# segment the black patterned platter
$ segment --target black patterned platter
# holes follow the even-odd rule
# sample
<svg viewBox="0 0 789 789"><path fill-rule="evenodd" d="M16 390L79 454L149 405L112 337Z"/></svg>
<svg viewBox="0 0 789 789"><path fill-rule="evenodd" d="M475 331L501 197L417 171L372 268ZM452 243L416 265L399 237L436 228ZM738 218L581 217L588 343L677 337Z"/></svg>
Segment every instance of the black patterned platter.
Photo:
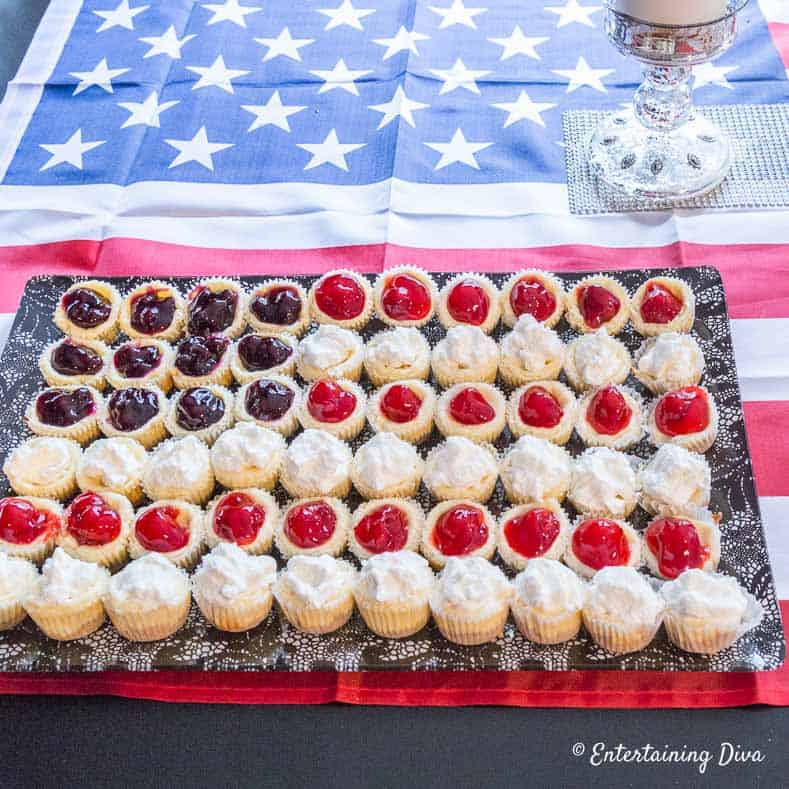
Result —
<svg viewBox="0 0 789 789"><path fill-rule="evenodd" d="M714 395L720 414L720 433L708 456L713 476L712 510L722 513L722 572L733 575L762 603L766 614L760 626L717 656L698 656L684 653L668 643L662 630L647 649L628 656L614 656L597 647L583 631L578 638L558 646L539 646L524 639L510 621L502 638L480 647L461 647L445 641L432 624L411 638L398 641L379 638L366 629L358 614L341 630L324 636L306 635L292 628L275 610L262 625L244 634L221 633L207 625L194 605L186 625L171 638L152 644L127 643L108 623L92 636L62 644L46 639L28 619L15 629L0 634L0 671L59 671L121 669L139 672L158 669L307 671L412 670L552 670L613 669L665 671L749 671L774 669L781 665L786 648L752 474L723 287L718 272L710 267L649 272L681 277L692 287L698 303L694 331L706 358L705 384ZM63 276L37 276L28 283L0 364L0 460L28 435L21 418L30 399L44 386L36 362L44 347L59 335L50 318L59 296L76 279ZM648 275L642 271L612 272L632 294ZM507 507L500 481L488 506L496 517ZM444 335L435 318L423 330L432 346ZM620 337L633 352L641 340L629 325ZM644 440L629 453L648 459L655 449ZM143 280L132 278L113 281L126 293ZM631 520L638 529L646 525L646 514L638 509ZM574 333L563 320L557 328L565 341L572 339ZM441 439L435 432L420 448L424 455ZM364 331L365 340L384 326L374 319ZM567 447L575 456L584 449L576 435ZM497 444L503 450L514 440L506 430ZM372 436L369 426L353 444L354 449ZM172 279L184 292L197 280ZM266 277L241 277L246 287L264 281ZM419 498L426 510L433 504L423 487ZM583 274L562 275L565 285L577 281ZM8 482L0 478L0 496L9 495ZM280 486L274 491L283 503L288 498ZM352 509L360 502L355 493L347 500ZM508 274L491 275L500 287ZM628 384L649 395L632 376ZM448 275L434 275L440 286ZM314 277L300 278L307 287Z"/></svg>

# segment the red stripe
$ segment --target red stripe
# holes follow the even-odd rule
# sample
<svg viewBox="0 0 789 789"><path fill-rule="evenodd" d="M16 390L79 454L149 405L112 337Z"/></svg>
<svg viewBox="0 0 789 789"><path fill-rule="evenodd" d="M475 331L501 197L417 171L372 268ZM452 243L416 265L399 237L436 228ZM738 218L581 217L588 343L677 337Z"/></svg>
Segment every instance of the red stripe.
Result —
<svg viewBox="0 0 789 789"><path fill-rule="evenodd" d="M768 28L776 48L783 61L785 66L789 69L789 24L785 23L773 22L768 24Z"/></svg>
<svg viewBox="0 0 789 789"><path fill-rule="evenodd" d="M740 245L728 247L692 244L681 242L658 248L615 249L590 246L559 246L535 249L465 249L443 250L411 248L394 245L366 245L305 250L235 250L199 248L126 238L114 238L103 242L74 241L32 246L0 247L0 271L4 288L0 294L0 311L10 312L16 309L25 282L30 276L43 272L93 274L97 276L129 275L290 274L319 273L339 265L350 266L360 271L377 271L383 267L410 262L435 271L508 271L531 266L561 271L712 265L722 271L731 316L735 318L789 317L789 255L786 245Z"/></svg>
<svg viewBox="0 0 789 789"><path fill-rule="evenodd" d="M789 401L745 402L744 407L745 419L758 494L762 496L789 496L789 441L781 431L785 426L789 425Z"/></svg>

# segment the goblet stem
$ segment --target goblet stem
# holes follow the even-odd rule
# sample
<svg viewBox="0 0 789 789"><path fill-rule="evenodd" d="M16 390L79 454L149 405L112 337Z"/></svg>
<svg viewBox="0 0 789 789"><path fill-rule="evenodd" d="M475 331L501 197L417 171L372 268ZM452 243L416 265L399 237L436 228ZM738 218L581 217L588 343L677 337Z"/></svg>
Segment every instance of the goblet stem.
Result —
<svg viewBox="0 0 789 789"><path fill-rule="evenodd" d="M690 68L682 66L671 67L667 66L646 65L643 69L644 80L635 93L633 103L635 116L646 128L658 132L670 132L680 127L693 117L693 104L689 81L691 74Z"/></svg>

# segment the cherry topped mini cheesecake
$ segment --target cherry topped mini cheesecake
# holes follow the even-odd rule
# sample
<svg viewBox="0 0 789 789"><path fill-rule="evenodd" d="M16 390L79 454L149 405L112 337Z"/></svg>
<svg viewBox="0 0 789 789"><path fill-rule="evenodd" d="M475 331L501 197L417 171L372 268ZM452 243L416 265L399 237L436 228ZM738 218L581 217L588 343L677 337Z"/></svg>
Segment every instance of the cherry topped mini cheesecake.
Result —
<svg viewBox="0 0 789 789"><path fill-rule="evenodd" d="M7 497L0 500L0 552L37 563L43 561L54 549L57 537L62 527L63 510L58 503L48 499L33 497Z"/></svg>
<svg viewBox="0 0 789 789"><path fill-rule="evenodd" d="M373 306L372 289L364 276L347 269L339 269L327 273L320 277L310 289L309 300L311 317L318 322L337 325L347 329L360 330L365 326L371 317Z"/></svg>
<svg viewBox="0 0 789 789"><path fill-rule="evenodd" d="M345 548L350 520L350 512L344 503L339 499L331 497L314 497L295 501L285 511L277 526L275 534L275 544L285 559L298 554L311 555L327 554L333 556L339 556Z"/></svg>
<svg viewBox="0 0 789 789"><path fill-rule="evenodd" d="M63 521L63 526L56 543L74 558L99 564L106 567L116 567L126 559L128 537L134 518L134 511L127 497L106 491L100 493L89 491L81 494L74 499L66 510Z"/></svg>
<svg viewBox="0 0 789 789"><path fill-rule="evenodd" d="M624 288L612 277L600 275L583 278L567 295L567 318L572 327L583 333L594 332L603 327L611 336L620 333L628 322L630 315L630 299Z"/></svg>
<svg viewBox="0 0 789 789"><path fill-rule="evenodd" d="M577 405L576 399L572 391L559 381L549 380L529 383L519 388L510 396L507 407L507 420L511 433L517 438L527 434L550 441L556 444L563 445L569 441L575 424Z"/></svg>
<svg viewBox="0 0 789 789"><path fill-rule="evenodd" d="M170 434L175 437L193 435L199 438L209 446L227 429L231 427L234 421L234 395L224 387L212 385L181 390L170 399L165 421L165 426Z"/></svg>
<svg viewBox="0 0 789 789"><path fill-rule="evenodd" d="M479 383L475 384L460 383L453 386L443 393L437 402L435 421L439 430L444 436L461 435L478 442L494 443L506 426L506 403L500 391L490 384Z"/></svg>
<svg viewBox="0 0 789 789"><path fill-rule="evenodd" d="M190 569L194 566L203 550L204 536L203 512L200 507L182 500L162 499L138 511L129 539L128 550L131 558L136 559L148 553L156 553L169 560L178 567Z"/></svg>
<svg viewBox="0 0 789 789"><path fill-rule="evenodd" d="M369 400L366 417L375 431L393 433L402 439L415 444L424 440L432 431L437 400L435 392L429 383L419 380L402 380L385 385L374 393Z"/></svg>
<svg viewBox="0 0 789 789"><path fill-rule="evenodd" d="M577 432L587 446L602 446L617 449L625 449L639 442L644 434L644 422L641 401L637 393L627 387L612 385L608 385L588 393L580 402L576 426Z"/></svg>
<svg viewBox="0 0 789 789"><path fill-rule="evenodd" d="M461 325L465 325L479 328L486 334L490 334L498 323L501 312L500 305L500 295L495 285L485 276L478 274L457 274L441 290L437 308L438 319L446 329Z"/></svg>
<svg viewBox="0 0 789 789"><path fill-rule="evenodd" d="M426 272L416 267L401 266L386 271L377 278L374 290L375 312L383 322L393 326L423 326L431 319L434 313L437 300L437 290L432 280Z"/></svg>
<svg viewBox="0 0 789 789"><path fill-rule="evenodd" d="M235 342L231 351L230 366L233 377L237 383L243 385L265 374L275 374L291 376L295 371L298 341L294 335L283 333L277 334L247 334Z"/></svg>
<svg viewBox="0 0 789 789"><path fill-rule="evenodd" d="M666 332L689 332L692 328L695 318L695 297L689 286L680 279L672 277L653 277L640 286L633 298L631 308L631 318L635 329L643 336L653 336Z"/></svg>
<svg viewBox="0 0 789 789"><path fill-rule="evenodd" d="M660 397L653 406L648 421L648 428L652 442L658 446L665 443L673 443L692 451L702 453L707 451L713 444L717 436L718 428L718 412L712 395L706 388L698 386L688 386L668 392Z"/></svg>
<svg viewBox="0 0 789 789"><path fill-rule="evenodd" d="M605 567L620 566L637 567L641 561L641 540L638 534L626 521L600 517L586 517L579 520L571 530L564 556L564 562L582 577L591 578L597 572Z"/></svg>
<svg viewBox="0 0 789 789"><path fill-rule="evenodd" d="M221 333L207 336L190 336L181 341L177 348L172 370L172 380L178 389L213 384L228 386L232 381L230 340Z"/></svg>
<svg viewBox="0 0 789 789"><path fill-rule="evenodd" d="M135 439L147 449L151 448L166 436L165 419L168 403L162 391L154 386L139 386L115 390L108 396L101 410L100 427L105 436L112 437L117 436Z"/></svg>
<svg viewBox="0 0 789 789"><path fill-rule="evenodd" d="M60 386L72 384L81 384L88 385L100 390L105 388L106 383L105 356L108 348L103 342L96 340L76 340L70 337L65 337L47 346L39 359L39 368L47 384L51 386Z"/></svg>
<svg viewBox="0 0 789 789"><path fill-rule="evenodd" d="M165 394L172 386L172 367L175 356L173 349L168 343L154 339L137 339L125 343L114 349L110 349L106 354L107 366L107 379L112 386L117 389L132 385L141 384L158 386Z"/></svg>
<svg viewBox="0 0 789 789"><path fill-rule="evenodd" d="M348 544L351 551L361 562L373 555L404 550L417 551L421 539L424 522L424 515L418 504L412 500L397 498L386 498L368 501L359 506L354 513L348 537Z"/></svg>
<svg viewBox="0 0 789 789"><path fill-rule="evenodd" d="M450 557L479 557L490 560L496 549L497 535L496 524L489 511L484 505L468 500L450 500L438 504L429 513L424 531L420 551L435 568L442 568Z"/></svg>
<svg viewBox="0 0 789 789"><path fill-rule="evenodd" d="M180 294L172 285L159 281L151 281L139 286L126 296L122 303L119 316L120 328L131 339L156 339L164 341L173 341L181 336L186 318L185 302Z"/></svg>
<svg viewBox="0 0 789 789"><path fill-rule="evenodd" d="M116 289L108 283L97 280L74 283L60 299L53 318L55 325L65 334L79 340L98 340L109 343L115 339L118 331L118 316L121 303L121 299Z"/></svg>
<svg viewBox="0 0 789 789"><path fill-rule="evenodd" d="M720 532L717 526L711 523L683 517L670 517L660 516L651 521L644 534L644 552L647 565L652 573L665 580L673 580L687 570L695 568L715 573L720 557Z"/></svg>
<svg viewBox="0 0 789 789"><path fill-rule="evenodd" d="M561 283L553 274L534 269L516 272L508 281L502 290L501 299L502 318L507 327L513 327L522 315L530 315L537 321L550 328L556 325L565 312L565 302L564 291Z"/></svg>
<svg viewBox="0 0 789 789"><path fill-rule="evenodd" d="M270 376L253 380L239 389L236 396L235 420L253 422L260 426L274 430L285 436L290 436L298 427L297 415L302 396L300 388L293 379L285 376Z"/></svg>
<svg viewBox="0 0 789 789"><path fill-rule="evenodd" d="M274 279L254 288L249 298L247 320L252 329L258 332L275 334L286 332L298 337L302 335L310 323L310 313L307 295L301 285L291 280L283 279Z"/></svg>
<svg viewBox="0 0 789 789"><path fill-rule="evenodd" d="M304 429L314 428L326 431L344 440L352 440L364 429L366 410L366 395L360 386L354 382L345 380L320 379L311 383L305 392L297 413L298 419Z"/></svg>
<svg viewBox="0 0 789 789"><path fill-rule="evenodd" d="M70 438L84 445L90 442L99 435L99 415L101 400L101 394L91 386L77 385L66 385L46 389L35 397L26 410L25 420L30 430L37 435Z"/></svg>
<svg viewBox="0 0 789 789"><path fill-rule="evenodd" d="M542 504L528 504L512 507L501 516L498 543L499 553L508 566L518 570L524 569L531 559L539 558L552 559L560 559L564 551L570 526L562 507L556 501Z"/></svg>
<svg viewBox="0 0 789 789"><path fill-rule="evenodd" d="M187 309L187 330L190 335L206 336L220 334L232 339L238 337L243 331L245 324L246 297L240 285L231 279L212 278L201 282L188 294Z"/></svg>
<svg viewBox="0 0 789 789"><path fill-rule="evenodd" d="M222 542L234 543L245 552L256 555L269 552L273 541L274 529L279 517L279 508L273 497L267 492L257 488L247 488L232 491L221 494L212 501L208 507L206 515L206 541L210 549Z"/></svg>

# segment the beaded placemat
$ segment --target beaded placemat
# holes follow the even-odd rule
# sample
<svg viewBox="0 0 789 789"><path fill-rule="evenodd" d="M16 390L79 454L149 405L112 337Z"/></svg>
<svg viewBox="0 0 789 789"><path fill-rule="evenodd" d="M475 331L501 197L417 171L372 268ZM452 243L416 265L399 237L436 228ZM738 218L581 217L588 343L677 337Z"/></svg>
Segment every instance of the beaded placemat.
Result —
<svg viewBox="0 0 789 789"><path fill-rule="evenodd" d="M588 215L655 210L669 208L735 209L750 208L777 208L789 206L789 105L771 105L730 105L701 107L700 111L723 130L732 142L733 164L729 175L718 188L701 197L673 202L638 199L620 194L597 179L588 165L588 146L595 127L610 113L587 110L566 111L562 117L566 158L569 208L572 214Z"/></svg>

